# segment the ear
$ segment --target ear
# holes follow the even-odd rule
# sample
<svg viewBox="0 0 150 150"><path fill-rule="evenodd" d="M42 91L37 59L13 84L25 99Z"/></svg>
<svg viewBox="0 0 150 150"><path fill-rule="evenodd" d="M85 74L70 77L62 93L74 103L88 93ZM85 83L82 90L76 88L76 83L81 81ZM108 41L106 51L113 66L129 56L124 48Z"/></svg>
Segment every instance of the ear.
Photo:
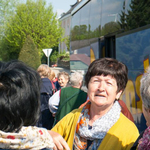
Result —
<svg viewBox="0 0 150 150"><path fill-rule="evenodd" d="M142 105L142 109L144 109L149 115L150 117L150 109L147 109L144 105L143 103Z"/></svg>
<svg viewBox="0 0 150 150"><path fill-rule="evenodd" d="M81 88L83 83L82 79L79 83L79 87Z"/></svg>
<svg viewBox="0 0 150 150"><path fill-rule="evenodd" d="M120 91L116 94L116 99L119 99L122 93L122 90Z"/></svg>

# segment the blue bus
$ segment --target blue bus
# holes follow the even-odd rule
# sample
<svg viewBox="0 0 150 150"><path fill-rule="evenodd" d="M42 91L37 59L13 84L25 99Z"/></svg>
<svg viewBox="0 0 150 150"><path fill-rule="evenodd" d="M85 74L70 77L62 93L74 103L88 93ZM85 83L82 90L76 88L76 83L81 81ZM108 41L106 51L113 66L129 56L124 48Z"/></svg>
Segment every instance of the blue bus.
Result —
<svg viewBox="0 0 150 150"><path fill-rule="evenodd" d="M70 70L80 70L84 75L87 70L90 63L94 60L103 57L110 57L115 58L120 61L124 63L128 68L128 81L127 86L121 98L126 104L133 116L135 122L140 132L146 128L146 122L143 116L142 111L142 102L140 94L140 81L141 77L145 70L149 66L150 52L150 22L149 11L150 1L136 0L83 0L74 8L72 12L70 48Z"/></svg>

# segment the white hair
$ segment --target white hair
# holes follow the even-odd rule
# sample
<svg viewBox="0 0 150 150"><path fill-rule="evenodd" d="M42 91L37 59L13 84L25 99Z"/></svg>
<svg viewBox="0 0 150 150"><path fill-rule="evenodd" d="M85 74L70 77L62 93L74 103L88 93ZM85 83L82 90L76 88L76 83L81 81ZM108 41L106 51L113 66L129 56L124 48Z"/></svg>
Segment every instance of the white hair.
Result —
<svg viewBox="0 0 150 150"><path fill-rule="evenodd" d="M80 73L76 71L76 72L71 73L70 78L70 82L72 86L78 86L81 81L82 83L83 79L83 75Z"/></svg>
<svg viewBox="0 0 150 150"><path fill-rule="evenodd" d="M150 68L149 66L146 72L147 73L144 73L140 81L141 83L140 88L140 92L143 104L145 107L145 108L150 109Z"/></svg>

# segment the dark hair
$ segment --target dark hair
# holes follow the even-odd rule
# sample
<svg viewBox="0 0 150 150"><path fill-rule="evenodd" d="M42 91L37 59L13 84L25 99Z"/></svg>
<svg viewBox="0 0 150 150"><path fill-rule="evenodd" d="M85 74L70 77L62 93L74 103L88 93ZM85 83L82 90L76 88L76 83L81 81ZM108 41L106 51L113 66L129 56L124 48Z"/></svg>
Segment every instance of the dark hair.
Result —
<svg viewBox="0 0 150 150"><path fill-rule="evenodd" d="M128 75L128 70L126 66L125 64L124 66L124 64L120 62L115 59L111 58L101 58L96 60L91 63L85 76L85 83L87 88L88 88L88 84L91 78L92 77L98 75L102 75L106 76L109 75L116 79L118 89L117 91L118 93L121 89L123 91L125 88L128 80L127 73Z"/></svg>
<svg viewBox="0 0 150 150"><path fill-rule="evenodd" d="M23 63L19 61L11 61L2 66L1 68L0 75L0 124L0 130L7 132L16 132L20 130L22 126L36 125L35 124L39 118L40 104L40 83L41 79L38 73L33 69L27 66Z"/></svg>

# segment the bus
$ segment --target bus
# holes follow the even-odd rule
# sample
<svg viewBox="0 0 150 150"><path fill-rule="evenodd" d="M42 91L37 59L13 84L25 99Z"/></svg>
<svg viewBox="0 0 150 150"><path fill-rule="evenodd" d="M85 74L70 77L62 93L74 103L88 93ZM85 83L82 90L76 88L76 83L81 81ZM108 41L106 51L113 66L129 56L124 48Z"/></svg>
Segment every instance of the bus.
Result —
<svg viewBox="0 0 150 150"><path fill-rule="evenodd" d="M93 60L104 57L111 57L116 59L124 63L128 68L128 82L125 90L121 98L126 104L128 108L132 114L135 122L140 132L146 128L146 122L143 116L142 111L142 102L140 94L140 80L142 75L146 69L149 65L150 53L150 21L149 12L150 0L145 1L141 0L82 0L73 10L71 14L72 15L71 24L70 50L70 67L71 71L77 70L85 74L87 70L89 65Z"/></svg>

